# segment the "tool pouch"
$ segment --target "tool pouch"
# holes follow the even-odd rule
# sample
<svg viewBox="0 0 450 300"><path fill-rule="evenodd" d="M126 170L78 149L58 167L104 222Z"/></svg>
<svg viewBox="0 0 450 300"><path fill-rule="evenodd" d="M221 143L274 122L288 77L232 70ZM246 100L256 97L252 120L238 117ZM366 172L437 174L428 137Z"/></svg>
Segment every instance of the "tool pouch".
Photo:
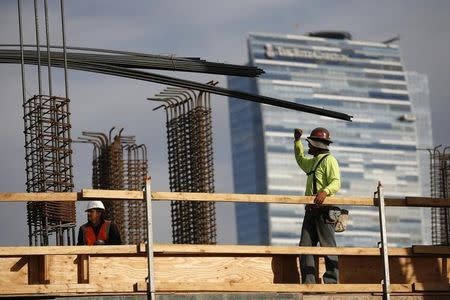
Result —
<svg viewBox="0 0 450 300"><path fill-rule="evenodd" d="M346 230L348 219L348 210L342 209L338 207L331 207L328 211L327 219L326 222L330 224L335 224L335 232L342 232Z"/></svg>

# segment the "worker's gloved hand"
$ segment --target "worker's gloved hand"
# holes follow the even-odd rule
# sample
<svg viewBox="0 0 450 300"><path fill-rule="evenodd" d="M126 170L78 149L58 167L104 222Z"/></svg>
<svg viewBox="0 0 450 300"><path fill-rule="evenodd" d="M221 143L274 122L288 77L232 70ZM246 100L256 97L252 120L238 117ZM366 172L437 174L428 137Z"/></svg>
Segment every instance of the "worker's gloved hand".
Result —
<svg viewBox="0 0 450 300"><path fill-rule="evenodd" d="M297 128L295 129L294 130L294 137L295 141L296 141L300 140L301 136L303 133L302 129Z"/></svg>
<svg viewBox="0 0 450 300"><path fill-rule="evenodd" d="M321 191L317 193L315 197L314 202L315 204L320 205L323 203L327 196L327 193L325 191Z"/></svg>

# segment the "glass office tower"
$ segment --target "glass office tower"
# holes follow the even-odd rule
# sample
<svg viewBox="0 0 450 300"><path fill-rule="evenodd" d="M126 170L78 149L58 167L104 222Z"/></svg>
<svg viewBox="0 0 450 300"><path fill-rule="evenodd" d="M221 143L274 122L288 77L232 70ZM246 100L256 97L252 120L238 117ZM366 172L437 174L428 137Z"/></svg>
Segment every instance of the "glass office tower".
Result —
<svg viewBox="0 0 450 300"><path fill-rule="evenodd" d="M230 88L343 112L354 116L353 123L234 99L229 100L234 185L235 193L257 193L303 195L305 190L306 176L295 163L293 148L293 128L302 128L306 135L315 127L325 127L330 130L334 141L330 150L340 163L342 184L339 196L373 196L378 180L383 183L386 197L418 195L422 194L418 160L416 122L398 46L351 40L348 34L328 34L327 37L267 34L254 34L248 37L249 64L263 68L267 73L257 79L229 77L228 84ZM236 204L236 213L239 244L298 245L304 210L303 205L255 204ZM388 242L393 246L402 246L421 243L424 229L421 221L424 211L419 208L401 208L387 207ZM344 246L376 246L380 239L378 213L377 209L372 207L351 207L348 231L336 235L338 244Z"/></svg>

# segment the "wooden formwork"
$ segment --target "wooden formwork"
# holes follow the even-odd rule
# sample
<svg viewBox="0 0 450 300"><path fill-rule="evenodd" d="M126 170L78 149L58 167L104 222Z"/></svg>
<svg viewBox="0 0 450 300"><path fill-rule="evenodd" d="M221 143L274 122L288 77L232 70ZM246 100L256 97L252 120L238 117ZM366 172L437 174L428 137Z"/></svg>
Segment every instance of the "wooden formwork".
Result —
<svg viewBox="0 0 450 300"><path fill-rule="evenodd" d="M276 292L297 293L320 292L373 293L382 292L382 267L379 248L354 248L251 246L217 245L154 245L155 283L157 293L170 292L187 293L204 292ZM147 262L145 245L127 246L77 246L19 247L0 247L0 290L2 296L57 295L101 295L146 293ZM391 248L389 253L391 277L391 292L408 293L430 291L450 291L449 281L450 269L450 247L415 246L411 248ZM306 285L299 284L298 254L339 254L340 283L335 285L324 284Z"/></svg>
<svg viewBox="0 0 450 300"><path fill-rule="evenodd" d="M154 255L154 270L155 292L160 293L254 292L281 293L383 293L383 277L382 251L378 248L246 246L226 245L156 245L152 247ZM148 275L147 245L102 246L0 247L0 296L65 296L141 294L147 293L146 279ZM449 265L450 247L442 246L414 246L410 248L389 248L390 282L390 292L408 295L433 292L450 293L449 278L450 269ZM152 192L152 201L182 200L187 201L209 201L302 204L312 203L313 197L292 196L217 194ZM298 258L299 254L330 255L339 255L340 283L332 285L324 284L300 285ZM84 190L78 193L0 193L0 201L73 201L93 199L111 199L144 200L145 193L137 191L116 191ZM446 199L408 198L385 199L386 206L450 206ZM377 199L332 197L325 200L328 205L377 205Z"/></svg>

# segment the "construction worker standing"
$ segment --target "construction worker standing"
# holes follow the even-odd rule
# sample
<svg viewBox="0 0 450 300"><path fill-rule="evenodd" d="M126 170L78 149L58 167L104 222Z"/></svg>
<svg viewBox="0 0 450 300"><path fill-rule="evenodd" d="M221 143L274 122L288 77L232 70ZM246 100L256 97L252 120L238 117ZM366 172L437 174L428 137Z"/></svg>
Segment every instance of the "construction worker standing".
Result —
<svg viewBox="0 0 450 300"><path fill-rule="evenodd" d="M327 129L319 127L313 130L307 140L309 148L308 154L314 156L311 158L305 157L303 146L300 140L302 133L302 129L295 129L294 134L295 159L300 167L307 175L307 179L305 196L315 196L314 204L306 204L299 246L317 246L317 242L323 247L336 247L335 234L335 219L330 211L339 209L321 205L327 197L331 196L337 193L340 188L340 174L338 162L329 152L329 146L332 142L330 138L330 134ZM316 266L313 255L300 255L300 268L302 279L302 283L315 283ZM325 256L326 271L323 277L324 283L338 283L338 263L337 256Z"/></svg>
<svg viewBox="0 0 450 300"><path fill-rule="evenodd" d="M101 201L90 201L87 206L86 210L87 214L88 222L80 227L78 237L78 241L77 245L118 245L122 244L118 226L110 221L104 219L105 207Z"/></svg>

